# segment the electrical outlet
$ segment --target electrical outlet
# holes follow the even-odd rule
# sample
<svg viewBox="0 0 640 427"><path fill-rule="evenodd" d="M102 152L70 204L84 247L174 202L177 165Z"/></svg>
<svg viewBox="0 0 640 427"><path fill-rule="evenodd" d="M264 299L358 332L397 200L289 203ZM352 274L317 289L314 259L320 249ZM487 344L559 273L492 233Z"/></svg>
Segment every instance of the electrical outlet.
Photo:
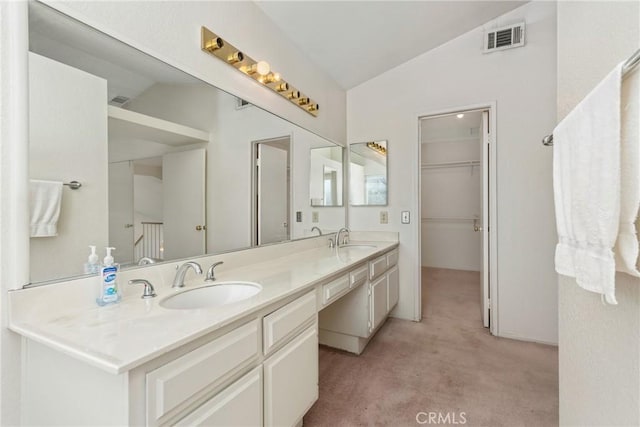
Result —
<svg viewBox="0 0 640 427"><path fill-rule="evenodd" d="M302 222L302 211L296 211L296 222L298 222L298 223Z"/></svg>
<svg viewBox="0 0 640 427"><path fill-rule="evenodd" d="M388 224L388 211L380 211L380 224Z"/></svg>
<svg viewBox="0 0 640 427"><path fill-rule="evenodd" d="M319 212L317 211L313 211L312 214L312 222L314 223L318 223L319 221Z"/></svg>
<svg viewBox="0 0 640 427"><path fill-rule="evenodd" d="M401 222L404 224L409 224L410 222L410 211L402 211L401 214Z"/></svg>

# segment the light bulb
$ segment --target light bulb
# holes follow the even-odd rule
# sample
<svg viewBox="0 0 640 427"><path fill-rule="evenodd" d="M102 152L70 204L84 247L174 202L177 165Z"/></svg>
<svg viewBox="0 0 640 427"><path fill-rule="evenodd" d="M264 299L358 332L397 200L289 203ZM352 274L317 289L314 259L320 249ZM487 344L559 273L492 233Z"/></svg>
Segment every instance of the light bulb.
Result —
<svg viewBox="0 0 640 427"><path fill-rule="evenodd" d="M460 119L464 117L464 114L460 113L461 114L457 114L456 117Z"/></svg>
<svg viewBox="0 0 640 427"><path fill-rule="evenodd" d="M263 76L269 74L270 70L270 66L268 62L264 61L259 61L256 65L255 63L257 73Z"/></svg>

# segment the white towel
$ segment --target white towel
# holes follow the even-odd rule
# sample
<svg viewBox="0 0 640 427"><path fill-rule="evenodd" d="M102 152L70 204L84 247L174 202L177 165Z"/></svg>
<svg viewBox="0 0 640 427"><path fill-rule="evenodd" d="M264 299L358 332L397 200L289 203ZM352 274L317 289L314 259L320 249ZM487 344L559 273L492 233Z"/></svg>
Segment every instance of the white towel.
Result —
<svg viewBox="0 0 640 427"><path fill-rule="evenodd" d="M30 218L31 237L48 237L57 236L57 223L59 218L62 194L63 183L59 182L38 180L30 180L30 197L31 219Z"/></svg>
<svg viewBox="0 0 640 427"><path fill-rule="evenodd" d="M640 278L640 273L637 268L637 263L640 250L636 228L635 224L640 206L640 73L637 69L628 74L621 87L622 95L621 106L622 122L621 137L621 207L619 231L615 249L616 259L616 270L635 276Z"/></svg>
<svg viewBox="0 0 640 427"><path fill-rule="evenodd" d="M559 242L556 248L555 260L556 270L559 274L575 277L578 285L585 289L603 295L608 303L617 304L615 297L615 261L613 249L616 243L619 229L621 206L621 132L620 105L622 65L621 63L554 129L554 159L553 166L556 218Z"/></svg>

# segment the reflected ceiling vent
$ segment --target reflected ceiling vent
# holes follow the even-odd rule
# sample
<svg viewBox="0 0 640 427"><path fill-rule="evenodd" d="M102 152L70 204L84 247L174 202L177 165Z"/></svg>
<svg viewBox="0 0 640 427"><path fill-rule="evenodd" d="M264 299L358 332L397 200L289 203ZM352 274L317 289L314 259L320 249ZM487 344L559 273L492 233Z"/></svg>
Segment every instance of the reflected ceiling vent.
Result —
<svg viewBox="0 0 640 427"><path fill-rule="evenodd" d="M122 107L126 105L130 100L130 98L123 96L118 95L111 99L108 104L114 106L118 107Z"/></svg>
<svg viewBox="0 0 640 427"><path fill-rule="evenodd" d="M507 49L524 46L525 42L525 22L520 23L500 28L485 32L484 45L484 52L487 53Z"/></svg>

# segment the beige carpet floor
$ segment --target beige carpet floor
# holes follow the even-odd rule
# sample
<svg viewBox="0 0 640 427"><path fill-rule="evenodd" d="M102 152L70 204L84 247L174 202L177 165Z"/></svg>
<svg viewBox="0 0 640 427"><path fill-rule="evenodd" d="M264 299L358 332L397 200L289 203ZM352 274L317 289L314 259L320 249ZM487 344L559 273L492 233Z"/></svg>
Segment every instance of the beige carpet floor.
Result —
<svg viewBox="0 0 640 427"><path fill-rule="evenodd" d="M409 426L419 425L415 417L426 425L444 425L465 424L471 426L553 426L558 424L558 374L557 347L493 337L482 327L480 314L479 273L425 268L423 272L423 319L420 323L390 318L359 356L321 346L319 380L320 398L304 418L304 426L352 426L356 425Z"/></svg>

